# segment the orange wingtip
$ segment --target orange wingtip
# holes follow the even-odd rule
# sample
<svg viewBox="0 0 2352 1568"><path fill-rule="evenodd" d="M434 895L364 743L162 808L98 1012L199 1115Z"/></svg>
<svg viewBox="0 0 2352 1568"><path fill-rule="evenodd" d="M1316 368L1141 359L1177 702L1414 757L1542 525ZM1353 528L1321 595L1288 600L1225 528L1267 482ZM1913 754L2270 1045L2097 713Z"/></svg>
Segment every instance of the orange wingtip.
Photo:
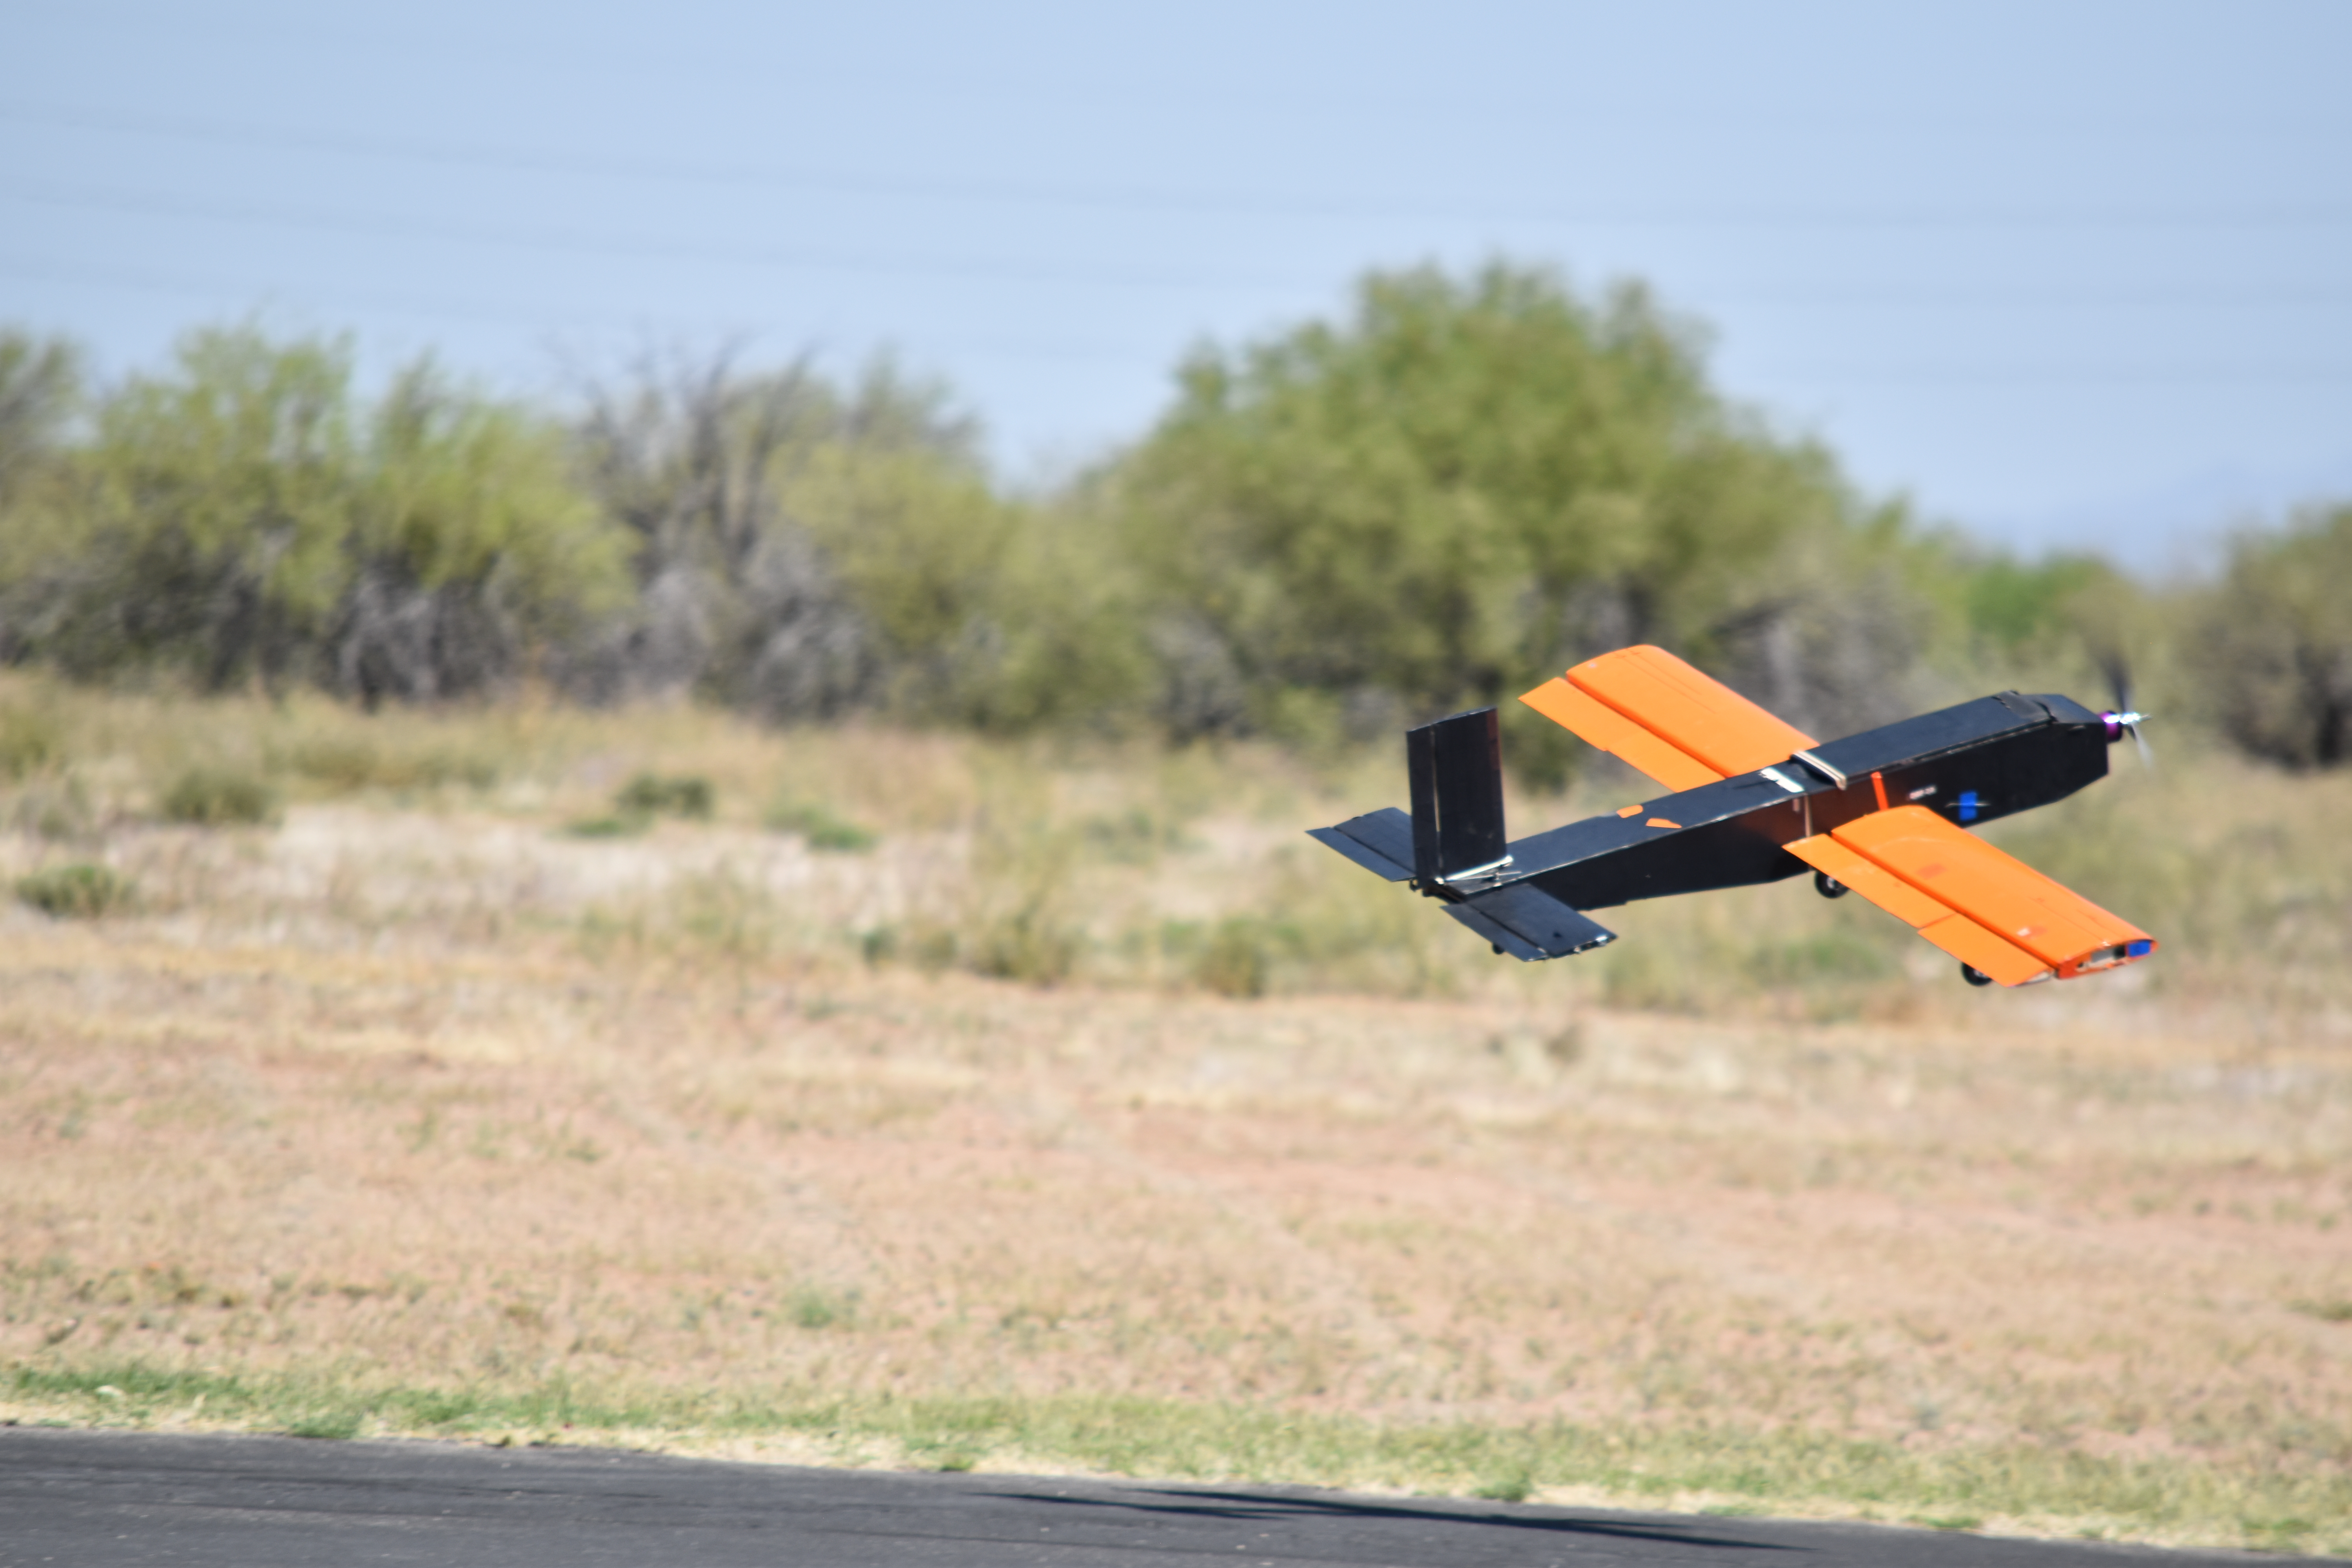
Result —
<svg viewBox="0 0 2352 1568"><path fill-rule="evenodd" d="M1929 941L2006 985L2054 974L2065 979L2125 964L2154 952L2157 944L2147 933L1924 807L1907 805L1865 816L1833 830L1833 838L1921 896L1954 911L1955 920L1914 922ZM1862 881L1848 884L1870 896Z"/></svg>
<svg viewBox="0 0 2352 1568"><path fill-rule="evenodd" d="M2084 962L2101 950L2147 940L2147 933L1924 807L1908 805L1866 816L1834 830L1834 837L1927 895L1966 915L2000 938L2027 951L2053 969Z"/></svg>
<svg viewBox="0 0 2352 1568"><path fill-rule="evenodd" d="M1922 807L1906 807L1857 819L1836 831L1791 842L1789 852L1908 924L1933 945L2006 986L2052 978L2073 978L2134 962L2156 951L2154 939Z"/></svg>
<svg viewBox="0 0 2352 1568"><path fill-rule="evenodd" d="M2058 978L2068 979L2120 966L2152 954L2161 944L2154 938L2142 937L2115 943L2062 965L2057 970Z"/></svg>

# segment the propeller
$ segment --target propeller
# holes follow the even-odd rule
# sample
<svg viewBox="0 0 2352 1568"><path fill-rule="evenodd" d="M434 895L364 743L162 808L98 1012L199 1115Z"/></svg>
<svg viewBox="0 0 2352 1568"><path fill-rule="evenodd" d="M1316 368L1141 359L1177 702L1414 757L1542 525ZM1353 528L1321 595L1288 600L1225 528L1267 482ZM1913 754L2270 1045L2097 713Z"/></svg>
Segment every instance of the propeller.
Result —
<svg viewBox="0 0 2352 1568"><path fill-rule="evenodd" d="M2128 732L2136 745L2142 767L2154 769L2153 752L2139 730L2147 716L2131 707L2131 679L2127 662L2118 652L2102 658L2100 661L2113 697L2114 707L2101 715L2108 742L2113 744Z"/></svg>

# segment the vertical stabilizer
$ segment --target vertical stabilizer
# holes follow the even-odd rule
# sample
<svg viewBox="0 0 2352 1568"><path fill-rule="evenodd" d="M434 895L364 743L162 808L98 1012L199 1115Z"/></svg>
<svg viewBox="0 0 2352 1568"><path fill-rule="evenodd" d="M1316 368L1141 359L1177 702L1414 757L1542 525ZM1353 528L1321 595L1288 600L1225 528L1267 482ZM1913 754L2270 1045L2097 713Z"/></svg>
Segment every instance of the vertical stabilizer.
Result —
<svg viewBox="0 0 2352 1568"><path fill-rule="evenodd" d="M1406 731L1412 810L1413 868L1417 879L1432 884L1507 860L1497 711L1492 707L1460 713Z"/></svg>

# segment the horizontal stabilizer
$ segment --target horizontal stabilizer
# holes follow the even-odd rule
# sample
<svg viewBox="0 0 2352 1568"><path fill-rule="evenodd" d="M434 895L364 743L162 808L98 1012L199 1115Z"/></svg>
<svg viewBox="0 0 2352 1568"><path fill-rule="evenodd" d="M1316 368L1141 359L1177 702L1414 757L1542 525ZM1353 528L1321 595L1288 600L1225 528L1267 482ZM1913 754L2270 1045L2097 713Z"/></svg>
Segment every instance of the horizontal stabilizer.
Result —
<svg viewBox="0 0 2352 1568"><path fill-rule="evenodd" d="M1413 837L1412 819L1402 811L1391 806L1355 817L1334 826L1309 830L1309 836L1365 868L1391 881L1403 881L1412 878Z"/></svg>
<svg viewBox="0 0 2352 1568"><path fill-rule="evenodd" d="M1566 956L1604 945L1615 939L1615 934L1565 903L1524 881L1444 906L1445 912L1504 952L1525 962Z"/></svg>

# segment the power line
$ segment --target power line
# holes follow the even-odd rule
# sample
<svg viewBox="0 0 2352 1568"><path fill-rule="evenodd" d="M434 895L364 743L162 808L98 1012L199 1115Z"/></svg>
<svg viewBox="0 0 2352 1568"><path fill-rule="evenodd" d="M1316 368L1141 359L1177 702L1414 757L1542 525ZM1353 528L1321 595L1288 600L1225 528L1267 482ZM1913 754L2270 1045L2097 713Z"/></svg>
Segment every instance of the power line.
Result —
<svg viewBox="0 0 2352 1568"><path fill-rule="evenodd" d="M1834 382L1841 386L1909 386L1961 389L2095 386L2271 386L2352 385L2352 363L2276 366L2248 364L2156 364L2135 366L1889 367L1846 364L1795 364L1770 366L1771 379Z"/></svg>
<svg viewBox="0 0 2352 1568"><path fill-rule="evenodd" d="M2259 205L2200 208L1996 207L1957 209L1763 205L1743 207L1596 206L1584 208L1433 200L1418 195L1391 198L1334 197L1327 194L1235 194L1148 188L1104 189L1015 182L845 174L809 167L593 157L553 151L350 135L233 122L122 114L71 106L23 103L0 106L0 119L313 153L325 153L447 166L674 183L679 181L929 200L981 201L1089 209L1311 218L1428 216L1611 227L1791 228L1975 228L2092 229L2326 227L2352 222L2352 205Z"/></svg>
<svg viewBox="0 0 2352 1568"><path fill-rule="evenodd" d="M1042 263L1024 259L988 260L894 257L872 253L621 239L589 234L486 226L425 219L337 213L269 203L219 204L160 193L93 190L24 182L0 182L0 198L65 209L289 227L382 238L496 245L582 256L711 263L785 270L938 277L1018 284L1080 284L1148 289L1287 289L1327 286L1328 278ZM2273 289L2231 286L2224 291L2179 289L2145 290L1890 289L1878 285L1806 284L1781 288L1738 287L1707 295L1712 301L1833 309L2280 309L2352 304L2352 289L2301 286Z"/></svg>
<svg viewBox="0 0 2352 1568"><path fill-rule="evenodd" d="M2013 289L1890 289L1875 286L1801 285L1784 288L1737 286L1706 294L1711 303L1738 302L1782 308L2030 310L2264 310L2352 305L2352 288L2295 285L2273 289L2256 284L2231 284L2220 289L2164 288L2134 289L2063 288L2029 290Z"/></svg>
<svg viewBox="0 0 2352 1568"><path fill-rule="evenodd" d="M1572 97L1541 105L1549 114L1600 130L1664 121L1742 136L1761 128L1848 136L1889 127L1916 134L2051 138L2089 135L2141 142L2157 136L2209 142L2220 137L2324 139L2345 132L2343 115L2274 93L2258 120L2235 104L2176 93L2155 104L2093 100L2076 90L2056 112L2047 104L1977 91L1966 110L1906 97L1897 114L1864 98L1769 92L1752 97L1664 95L1628 80L1610 88L1582 80ZM317 25L329 14L318 8L241 26L218 11L158 14L152 6L110 7L79 0L71 18L110 45L124 27L137 27L152 40L169 26L195 47L294 47L322 55L336 64L397 58L439 65L478 65L486 52L504 56L513 70L614 76L636 86L651 76L706 90L713 79L709 47L672 33L658 38L633 37L618 50L597 47L579 33L487 36L476 26L457 37L446 29L368 16L356 27ZM1007 100L1128 110L1144 94L1199 115L1299 100L1295 70L1253 83L1188 74L1174 79L1154 60L1124 78L1094 62L1082 68L1029 69L1016 77L960 58L941 68L914 50L859 83L868 100L931 102L948 95L991 106ZM1432 98L1427 60L1415 61L1421 109L1460 121L1466 113L1507 120L1523 103L1475 79L1447 82L1454 90ZM1315 81L1315 103L1325 111L1394 113L1396 89L1376 77L1344 77Z"/></svg>
<svg viewBox="0 0 2352 1568"><path fill-rule="evenodd" d="M1843 387L1890 386L1962 390L2093 386L2352 386L2352 363L2271 366L2225 363L2126 366L1886 366L1802 363L1747 367L1738 380L1833 382ZM346 306L385 310L428 319L488 321L509 324L587 322L642 327L644 313L601 310L556 310L427 297L337 292ZM230 282L65 265L0 256L0 276L114 289L201 297L230 292L272 293ZM1057 362L1089 360L1129 362L1170 352L1162 345L1045 342L1033 339L950 339L931 343L995 358Z"/></svg>
<svg viewBox="0 0 2352 1568"><path fill-rule="evenodd" d="M216 298L226 293L258 297L265 300L282 291L274 286L225 279L121 269L0 256L0 276L26 280L140 292ZM337 289L334 296L348 305L453 321L515 321L526 318L566 320L593 317L619 321L625 316L614 311L548 311L543 305L507 306L431 296Z"/></svg>
<svg viewBox="0 0 2352 1568"><path fill-rule="evenodd" d="M1083 268L1024 261L908 260L877 254L621 239L593 235L455 224L436 220L344 214L268 203L216 204L159 193L98 190L19 181L0 183L0 197L52 207L285 226L394 239L433 239L625 258L700 261L795 270L833 270L858 273L908 273L1027 283L1089 283L1148 289L1279 288L1301 286L1303 279L1228 276L1146 268Z"/></svg>
<svg viewBox="0 0 2352 1568"><path fill-rule="evenodd" d="M465 321L546 327L588 324L646 329L647 312L590 308L549 310L542 305L507 305L436 297L335 289L330 297L347 308L375 310L427 320ZM292 290L242 282L58 263L0 256L0 277L113 290L214 299L226 294L259 298L263 305ZM998 357L1051 362L1095 359L1128 361L1165 353L1164 347L979 338L932 340L937 346L975 350ZM717 323L731 331L740 322Z"/></svg>

